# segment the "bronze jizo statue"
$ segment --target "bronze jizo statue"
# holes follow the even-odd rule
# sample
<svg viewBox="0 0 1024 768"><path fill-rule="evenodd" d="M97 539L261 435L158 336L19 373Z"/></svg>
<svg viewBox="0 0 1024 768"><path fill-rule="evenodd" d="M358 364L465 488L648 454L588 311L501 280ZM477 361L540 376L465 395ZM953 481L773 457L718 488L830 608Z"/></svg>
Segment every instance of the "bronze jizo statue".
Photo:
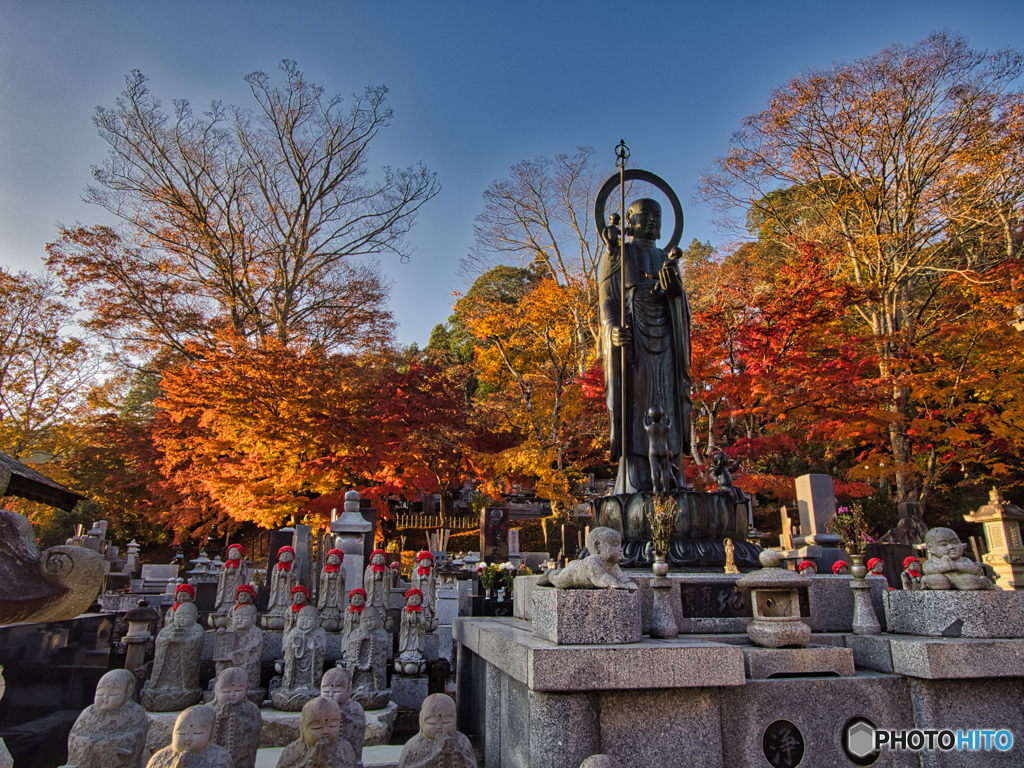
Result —
<svg viewBox="0 0 1024 768"><path fill-rule="evenodd" d="M602 349L611 432L611 459L620 461L615 494L685 487L682 458L689 450L690 416L690 311L679 268L680 249L673 247L682 231L681 209L672 190L661 179L645 171L627 170L624 178L650 181L660 187L673 202L676 220L668 255L656 244L661 236L662 208L656 200L644 197L629 205L621 246L607 248L601 266L599 299L603 330ZM618 175L607 182L598 197L595 212L602 235L607 226L603 219L604 199L619 180ZM649 414L658 414L658 446L649 446ZM653 447L661 465L653 471L650 462Z"/></svg>

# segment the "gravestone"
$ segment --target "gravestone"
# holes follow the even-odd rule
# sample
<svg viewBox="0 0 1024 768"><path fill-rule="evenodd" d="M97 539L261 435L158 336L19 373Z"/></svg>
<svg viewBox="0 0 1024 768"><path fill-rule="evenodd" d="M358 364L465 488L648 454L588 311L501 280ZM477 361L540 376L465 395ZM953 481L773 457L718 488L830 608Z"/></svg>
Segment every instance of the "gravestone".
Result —
<svg viewBox="0 0 1024 768"><path fill-rule="evenodd" d="M520 558L519 541L519 529L514 529L508 531L509 553L509 560L514 563L517 564Z"/></svg>
<svg viewBox="0 0 1024 768"><path fill-rule="evenodd" d="M508 530L509 522L509 508L501 508L491 507L485 509L481 514L481 556L487 564L507 562L509 554Z"/></svg>
<svg viewBox="0 0 1024 768"><path fill-rule="evenodd" d="M815 474L801 475L796 480L797 503L799 508L801 536L794 538L795 547L814 545L825 547L835 547L840 541L840 537L826 532L825 523L836 515L836 507L832 479L829 475Z"/></svg>
<svg viewBox="0 0 1024 768"><path fill-rule="evenodd" d="M178 575L179 566L175 564L168 565L152 564L143 564L141 570L141 579L144 581L164 581L176 579Z"/></svg>
<svg viewBox="0 0 1024 768"><path fill-rule="evenodd" d="M364 537L363 544L363 563L369 563L372 553L376 548L376 541L375 536L377 516L377 510L370 505L371 501L368 499L361 499L360 504L359 513L365 521L371 525L370 531L368 535Z"/></svg>
<svg viewBox="0 0 1024 768"><path fill-rule="evenodd" d="M562 555L564 559L572 560L575 559L578 553L578 534L576 525L572 524L565 524L561 526L562 536Z"/></svg>
<svg viewBox="0 0 1024 768"><path fill-rule="evenodd" d="M312 574L312 569L316 566L313 561L312 540L312 530L311 526L298 523L295 527L294 540L294 547L296 554L295 561L299 579L299 584L314 592L314 584L315 578Z"/></svg>

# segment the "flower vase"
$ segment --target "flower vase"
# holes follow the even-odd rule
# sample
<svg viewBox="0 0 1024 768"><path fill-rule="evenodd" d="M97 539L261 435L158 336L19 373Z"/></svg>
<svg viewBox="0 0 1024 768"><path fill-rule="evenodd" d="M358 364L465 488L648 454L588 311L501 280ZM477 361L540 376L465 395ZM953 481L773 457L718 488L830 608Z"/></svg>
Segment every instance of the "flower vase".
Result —
<svg viewBox="0 0 1024 768"><path fill-rule="evenodd" d="M667 552L661 552L655 551L655 561L652 567L653 572L656 577L665 578L669 571L669 565L667 562Z"/></svg>
<svg viewBox="0 0 1024 768"><path fill-rule="evenodd" d="M851 572L855 579L862 580L866 577L868 570L865 564L865 554L850 554L851 566Z"/></svg>

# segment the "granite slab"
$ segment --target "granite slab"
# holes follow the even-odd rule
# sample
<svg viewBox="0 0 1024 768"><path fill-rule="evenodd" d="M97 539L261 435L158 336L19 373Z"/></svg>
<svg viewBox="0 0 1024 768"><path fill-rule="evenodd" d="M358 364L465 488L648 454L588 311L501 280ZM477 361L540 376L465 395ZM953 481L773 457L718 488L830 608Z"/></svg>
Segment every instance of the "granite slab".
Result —
<svg viewBox="0 0 1024 768"><path fill-rule="evenodd" d="M391 702L397 705L400 710L419 710L428 694L428 679L426 675L408 676L395 674L391 681L392 689Z"/></svg>
<svg viewBox="0 0 1024 768"><path fill-rule="evenodd" d="M942 639L931 639L904 636L890 638L892 663L895 672L910 677L935 680L946 679L958 679L1024 677L1024 640Z"/></svg>
<svg viewBox="0 0 1024 768"><path fill-rule="evenodd" d="M634 643L640 642L642 634L641 627L640 598L637 590L611 589L562 589L534 586L533 591L533 612L532 629L534 636L558 645L596 645Z"/></svg>
<svg viewBox="0 0 1024 768"><path fill-rule="evenodd" d="M644 639L639 643L592 646L557 646L533 636L532 623L512 618L458 618L453 626L455 639L469 650L534 691L564 692L661 688L686 688L742 685L745 681L743 652L740 647L693 636L682 636L672 639Z"/></svg>
<svg viewBox="0 0 1024 768"><path fill-rule="evenodd" d="M992 590L988 591L917 591L889 590L886 595L885 613L889 631L896 634L938 637L996 639L1024 638L1024 592Z"/></svg>
<svg viewBox="0 0 1024 768"><path fill-rule="evenodd" d="M855 673L853 652L848 648L810 645L804 648L766 648L750 645L742 648L744 654L746 675L750 679L770 679L776 677L820 677L829 676L852 677Z"/></svg>

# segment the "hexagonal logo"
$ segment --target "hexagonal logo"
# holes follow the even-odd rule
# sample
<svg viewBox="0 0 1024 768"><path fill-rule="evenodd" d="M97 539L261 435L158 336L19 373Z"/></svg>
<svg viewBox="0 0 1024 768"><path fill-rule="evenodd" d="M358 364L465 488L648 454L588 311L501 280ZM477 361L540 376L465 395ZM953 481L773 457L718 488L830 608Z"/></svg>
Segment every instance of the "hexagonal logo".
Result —
<svg viewBox="0 0 1024 768"><path fill-rule="evenodd" d="M880 752L874 747L874 736L876 729L874 723L863 717L856 717L848 720L843 729L842 747L847 756L855 765L862 766L870 765L878 759Z"/></svg>

